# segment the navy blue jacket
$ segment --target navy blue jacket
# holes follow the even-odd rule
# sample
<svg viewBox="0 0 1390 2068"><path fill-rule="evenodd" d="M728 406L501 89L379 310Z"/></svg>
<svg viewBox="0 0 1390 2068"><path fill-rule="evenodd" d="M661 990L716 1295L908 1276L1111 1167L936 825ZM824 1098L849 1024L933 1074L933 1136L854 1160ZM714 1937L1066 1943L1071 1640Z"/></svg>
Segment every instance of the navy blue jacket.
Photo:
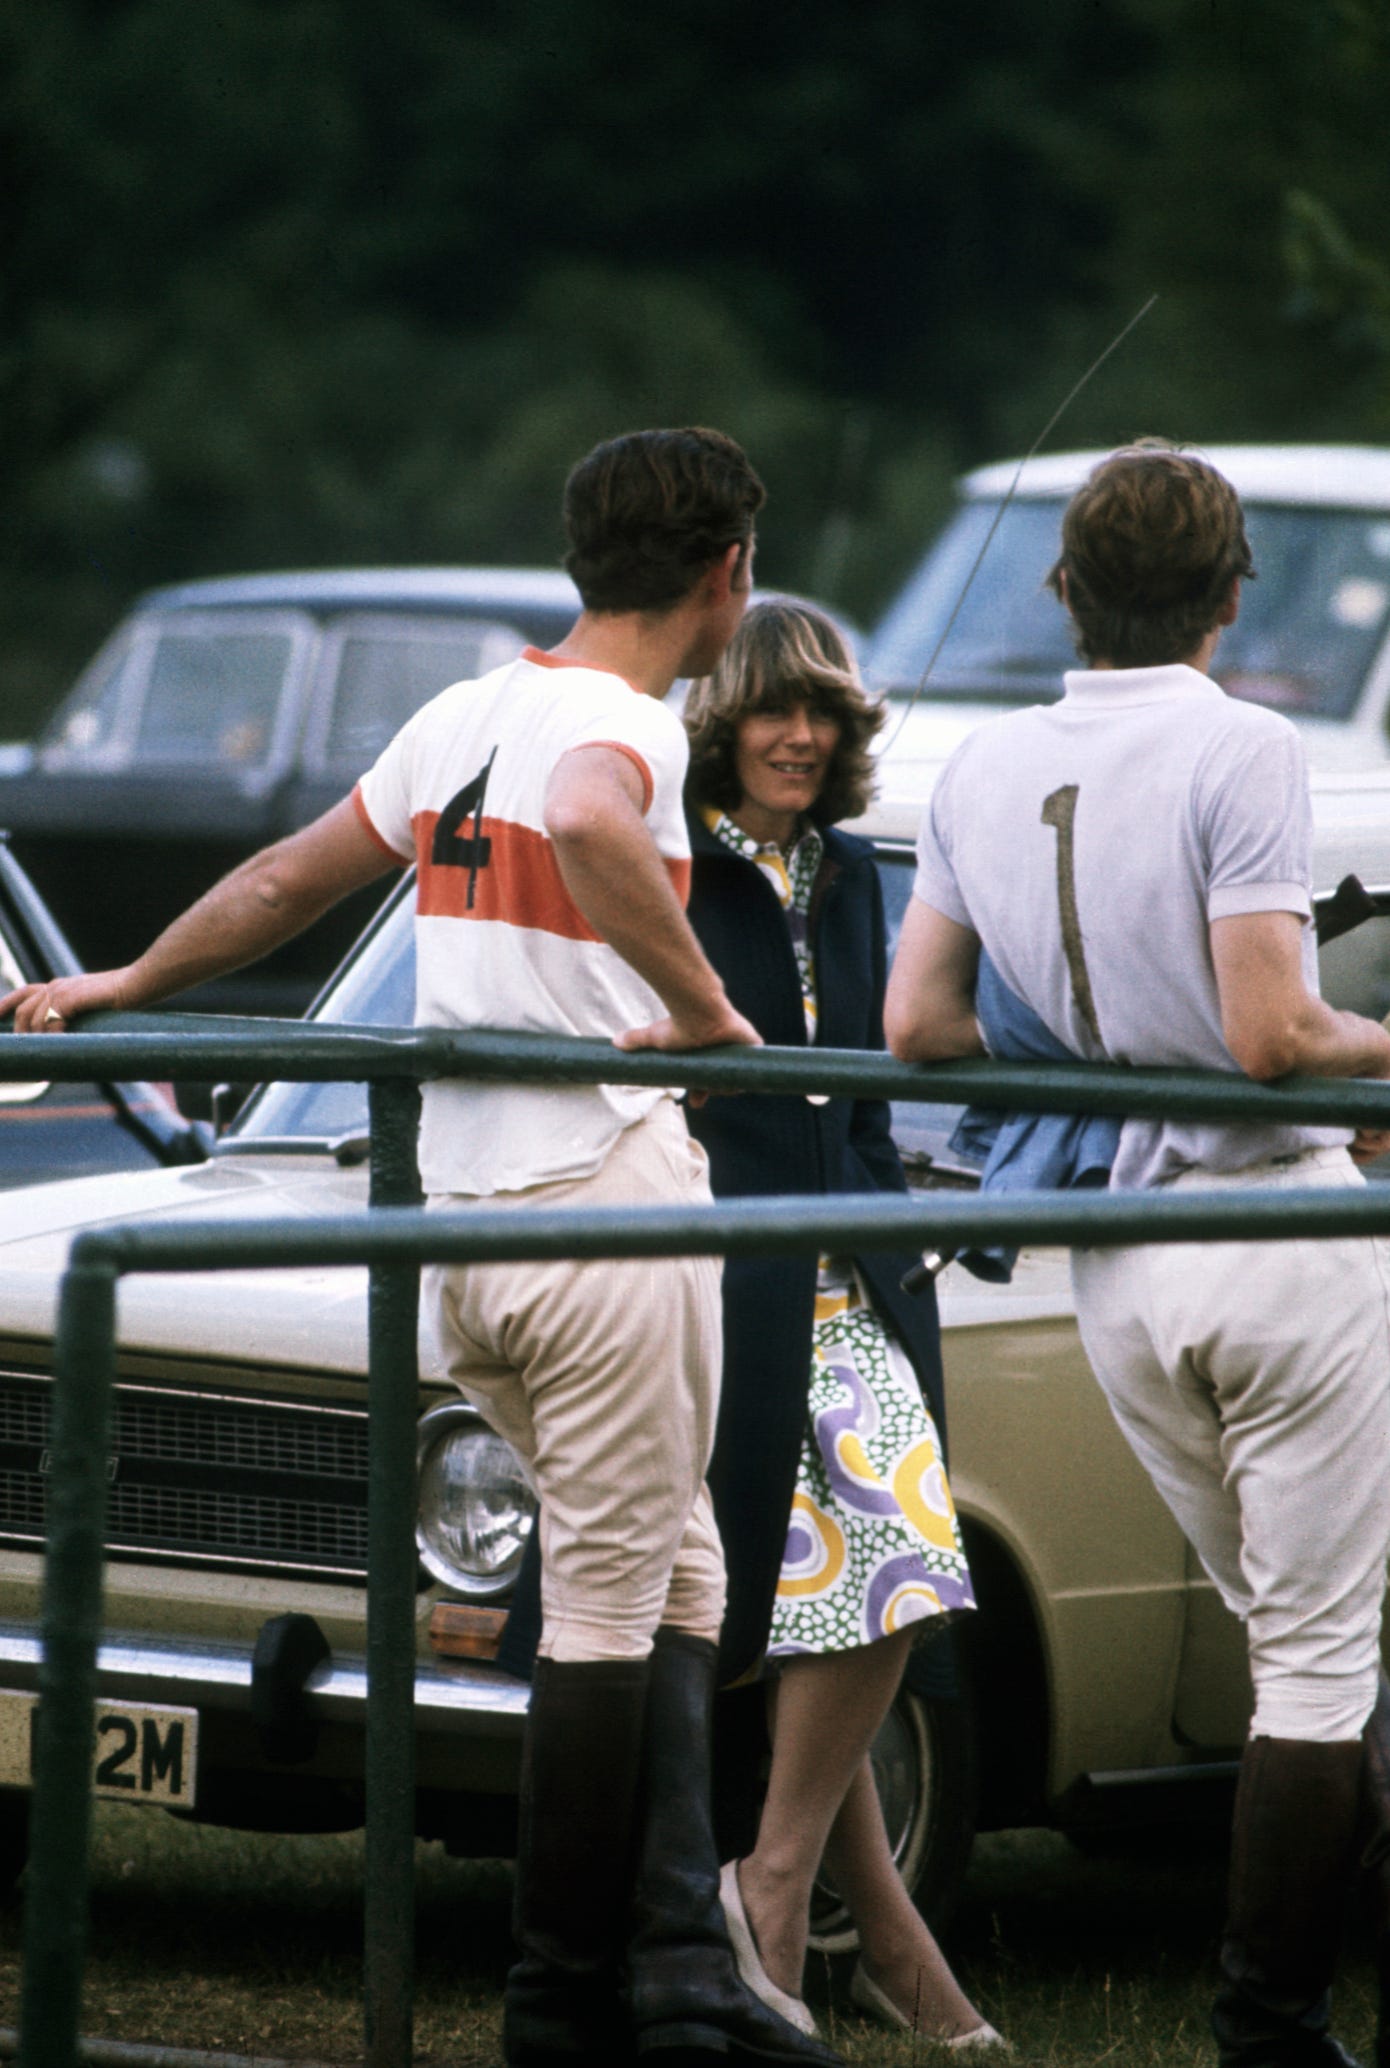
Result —
<svg viewBox="0 0 1390 2068"><path fill-rule="evenodd" d="M724 1628L721 1670L726 1681L749 1667L765 1640L787 1530L805 1416L817 1260L798 1258L729 1257L724 1269L724 1383L710 1483L729 1568L729 1606ZM689 1115L690 1130L706 1146L715 1196L785 1193L904 1191L907 1186L891 1135L887 1101L838 1099L814 1106L803 1096L751 1095L713 1098ZM806 1045L804 1008L786 915L759 868L724 848L698 819L692 819L691 923L735 1004L771 1045ZM818 991L817 1046L881 1050L886 950L881 890L870 844L830 828L809 920ZM854 1258L874 1303L908 1352L944 1441L940 1352L934 1293L904 1295L899 1280L917 1256L879 1253Z"/></svg>

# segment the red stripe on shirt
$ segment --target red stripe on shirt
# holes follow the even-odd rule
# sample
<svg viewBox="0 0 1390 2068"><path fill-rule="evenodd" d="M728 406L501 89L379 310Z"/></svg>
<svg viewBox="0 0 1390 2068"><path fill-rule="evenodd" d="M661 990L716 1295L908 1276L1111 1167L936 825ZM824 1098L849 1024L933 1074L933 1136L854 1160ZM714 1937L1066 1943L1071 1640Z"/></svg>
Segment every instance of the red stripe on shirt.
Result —
<svg viewBox="0 0 1390 2068"><path fill-rule="evenodd" d="M461 863L435 863L431 854L439 813L419 812L413 818L418 870L417 908L419 915L495 921L579 941L598 941L602 938L578 910L564 883L553 846L545 835L527 826L484 815L480 829L487 856L474 870ZM689 901L690 860L663 859L681 907ZM472 819L466 822L466 838L476 838ZM472 883L473 905L467 901Z"/></svg>

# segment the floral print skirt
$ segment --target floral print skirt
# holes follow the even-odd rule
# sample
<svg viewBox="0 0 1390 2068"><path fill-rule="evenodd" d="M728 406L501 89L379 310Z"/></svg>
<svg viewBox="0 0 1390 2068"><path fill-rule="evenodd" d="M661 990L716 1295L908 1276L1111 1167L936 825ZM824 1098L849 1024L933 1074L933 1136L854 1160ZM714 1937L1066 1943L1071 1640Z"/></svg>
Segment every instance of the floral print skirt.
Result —
<svg viewBox="0 0 1390 2068"><path fill-rule="evenodd" d="M821 1259L816 1302L806 1431L768 1644L768 1657L856 1648L920 1622L975 1607L974 1594L936 1431L910 1362L874 1312L852 1267L839 1259Z"/></svg>

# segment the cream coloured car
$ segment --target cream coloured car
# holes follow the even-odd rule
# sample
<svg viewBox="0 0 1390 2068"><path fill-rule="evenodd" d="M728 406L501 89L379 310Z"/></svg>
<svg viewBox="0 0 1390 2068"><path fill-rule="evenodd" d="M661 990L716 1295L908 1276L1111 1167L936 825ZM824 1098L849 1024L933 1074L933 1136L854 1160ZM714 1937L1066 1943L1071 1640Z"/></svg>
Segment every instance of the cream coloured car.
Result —
<svg viewBox="0 0 1390 2068"><path fill-rule="evenodd" d="M95 1776L104 1792L212 1821L266 1828L339 1829L362 1818L366 1449L364 1272L295 1270L130 1279L120 1288L119 1367ZM1064 1254L1028 1251L1009 1287L983 1286L952 1266L941 1281L954 1481L982 1608L960 1636L961 1693L936 1695L929 1648L879 1740L876 1763L895 1838L920 1900L939 1910L958 1882L975 1828L1043 1822L1078 1834L1208 1812L1227 1787L1249 1708L1242 1640L1114 1428L1079 1350ZM366 1105L362 1086L333 1083L262 1087L198 1167L78 1180L0 1195L0 1844L9 1870L22 1859L47 1479L52 1337L57 1281L74 1233L98 1222L185 1213L312 1215L365 1200ZM508 1852L525 1690L486 1657L530 1528L530 1501L512 1455L424 1365L421 1389L417 1687L419 1832L465 1854ZM400 1026L411 1019L413 951L408 883L387 903L316 1010L319 1019ZM1390 790L1369 790L1319 843L1326 886L1356 857L1368 882L1390 881ZM917 1186L970 1184L946 1148L949 1115L905 1105L895 1122ZM901 915L911 880L912 812L890 794L875 825L890 915ZM839 1916L827 1894L821 1937L839 1944Z"/></svg>

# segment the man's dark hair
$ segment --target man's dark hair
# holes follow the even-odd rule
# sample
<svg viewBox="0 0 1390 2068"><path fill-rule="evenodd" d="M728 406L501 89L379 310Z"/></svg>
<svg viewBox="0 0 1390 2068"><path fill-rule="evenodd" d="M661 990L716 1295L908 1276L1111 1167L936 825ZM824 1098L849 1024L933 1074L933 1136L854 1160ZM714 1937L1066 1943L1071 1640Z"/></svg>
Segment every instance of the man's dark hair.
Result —
<svg viewBox="0 0 1390 2068"><path fill-rule="evenodd" d="M573 468L565 486L563 513L569 548L564 560L587 610L598 612L663 611L686 596L700 575L733 544L749 545L766 490L740 447L723 433L698 427L629 433L600 444Z"/></svg>
<svg viewBox="0 0 1390 2068"><path fill-rule="evenodd" d="M1059 598L1065 573L1065 603L1073 622L1075 642L1083 660L1127 667L1166 665L1188 659L1218 622L1234 581L1255 576L1240 503L1230 483L1208 463L1162 440L1137 440L1100 463L1072 499L1063 518L1062 553L1046 579Z"/></svg>

